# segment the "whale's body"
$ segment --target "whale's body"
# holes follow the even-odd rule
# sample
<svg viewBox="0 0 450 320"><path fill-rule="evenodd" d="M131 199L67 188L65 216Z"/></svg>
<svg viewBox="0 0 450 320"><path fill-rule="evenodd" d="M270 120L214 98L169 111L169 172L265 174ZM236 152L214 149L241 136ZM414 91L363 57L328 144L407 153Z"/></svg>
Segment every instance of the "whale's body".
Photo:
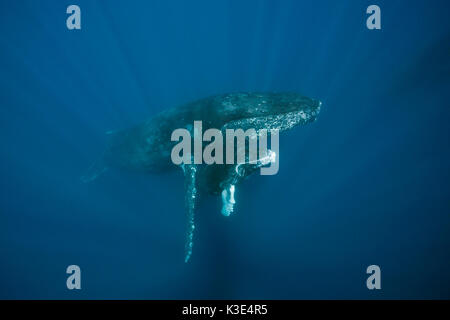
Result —
<svg viewBox="0 0 450 320"><path fill-rule="evenodd" d="M295 93L232 93L212 96L175 108L169 109L142 123L131 128L109 133L110 140L101 160L94 165L83 179L87 181L93 180L101 173L110 168L116 168L147 173L170 170L182 167L185 177L186 196L185 200L188 214L188 222L186 248L186 262L192 253L194 222L194 211L199 191L225 195L224 191L234 191L234 186L260 166L253 164L241 164L238 171L236 165L225 164L199 165L193 164L175 165L171 159L171 151L177 142L170 139L174 129L185 128L191 131L194 121L202 121L203 132L212 127L223 131L227 129L254 129L258 132L262 129L283 131L315 120L320 110L321 103L317 100L305 97ZM224 202L234 200L232 193L231 197L223 198ZM225 207L230 204L223 203Z"/></svg>

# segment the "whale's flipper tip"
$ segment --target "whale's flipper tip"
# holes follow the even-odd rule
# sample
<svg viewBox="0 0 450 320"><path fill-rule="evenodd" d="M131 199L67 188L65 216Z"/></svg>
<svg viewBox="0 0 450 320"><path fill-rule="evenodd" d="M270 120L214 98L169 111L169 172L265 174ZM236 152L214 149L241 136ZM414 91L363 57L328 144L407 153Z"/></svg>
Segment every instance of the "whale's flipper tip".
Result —
<svg viewBox="0 0 450 320"><path fill-rule="evenodd" d="M227 217L229 216L233 213L234 209L235 200L234 196L235 190L235 186L233 185L229 185L228 187L223 190L221 194L222 198L222 207L221 214Z"/></svg>

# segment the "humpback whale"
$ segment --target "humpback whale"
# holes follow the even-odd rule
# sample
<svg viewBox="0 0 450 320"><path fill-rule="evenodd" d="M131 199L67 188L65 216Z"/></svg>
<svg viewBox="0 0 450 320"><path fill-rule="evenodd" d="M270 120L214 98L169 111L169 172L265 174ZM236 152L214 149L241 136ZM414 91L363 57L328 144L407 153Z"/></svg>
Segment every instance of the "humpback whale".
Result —
<svg viewBox="0 0 450 320"><path fill-rule="evenodd" d="M296 93L248 92L239 92L215 95L174 108L166 110L136 126L127 129L109 132L109 141L101 159L95 163L81 179L85 182L91 181L110 168L115 168L150 173L181 168L185 178L185 203L187 214L187 222L185 252L185 262L189 260L192 253L194 227L194 215L199 195L203 192L222 196L223 205L221 213L227 216L233 212L235 186L244 179L262 167L270 165L278 158L274 151L269 149L266 157L257 159L257 161L232 164L209 164L183 163L176 166L171 159L171 152L176 143L170 138L174 130L182 128L192 131L194 121L202 121L203 129L217 128L223 131L227 129L255 129L258 135L264 130L275 130L276 134L300 125L315 121L320 110L321 102Z"/></svg>

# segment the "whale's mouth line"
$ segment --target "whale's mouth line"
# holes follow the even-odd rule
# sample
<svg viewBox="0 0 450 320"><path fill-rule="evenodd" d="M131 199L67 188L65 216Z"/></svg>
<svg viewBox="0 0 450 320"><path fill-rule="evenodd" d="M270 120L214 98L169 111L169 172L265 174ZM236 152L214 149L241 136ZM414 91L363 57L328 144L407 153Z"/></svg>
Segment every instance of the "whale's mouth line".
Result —
<svg viewBox="0 0 450 320"><path fill-rule="evenodd" d="M283 113L273 114L265 116L265 115L244 118L239 120L233 121L223 127L226 129L231 128L237 129L241 129L245 130L250 128L254 128L258 132L263 129L277 129L280 131L284 131L293 128L293 127L301 124L305 124L309 122L314 121L316 117L320 111L320 104L319 106L306 111L302 109Z"/></svg>

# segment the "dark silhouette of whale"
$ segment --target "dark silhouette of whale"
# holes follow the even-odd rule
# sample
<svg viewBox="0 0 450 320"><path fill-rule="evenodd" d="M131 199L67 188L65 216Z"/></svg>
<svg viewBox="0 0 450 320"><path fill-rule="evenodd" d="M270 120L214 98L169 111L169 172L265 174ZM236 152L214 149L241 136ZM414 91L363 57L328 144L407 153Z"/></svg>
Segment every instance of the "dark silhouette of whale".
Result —
<svg viewBox="0 0 450 320"><path fill-rule="evenodd" d="M187 227L185 251L185 262L189 260L192 252L194 223L194 214L199 192L206 192L214 194L222 194L223 203L222 214L229 215L233 210L235 186L241 181L261 167L271 163L265 162L230 164L189 164L175 165L171 159L171 151L177 142L170 139L174 129L185 128L192 131L193 121L202 121L203 130L214 128L224 131L226 129L255 129L258 133L262 129L283 131L315 120L320 110L321 102L295 93L252 93L242 92L216 95L167 110L144 122L128 129L108 133L110 137L108 145L101 159L92 166L82 180L86 182L93 180L108 169L115 168L138 171L148 173L174 169L178 167L182 167L185 178L185 187L186 191L185 202L187 210Z"/></svg>

